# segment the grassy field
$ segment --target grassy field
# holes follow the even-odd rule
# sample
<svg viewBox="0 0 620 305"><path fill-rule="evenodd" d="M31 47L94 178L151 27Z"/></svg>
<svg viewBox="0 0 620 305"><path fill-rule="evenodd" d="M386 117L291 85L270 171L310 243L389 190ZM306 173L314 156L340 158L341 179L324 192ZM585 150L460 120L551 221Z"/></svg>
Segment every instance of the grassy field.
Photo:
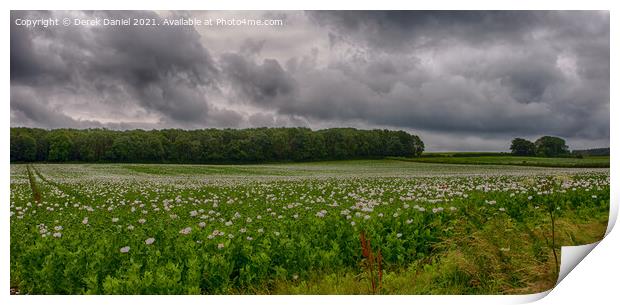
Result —
<svg viewBox="0 0 620 305"><path fill-rule="evenodd" d="M11 230L11 286L23 294L517 294L541 292L552 287L557 277L556 270L561 245L577 245L598 241L606 231L609 203L609 170L605 168L546 168L525 166L440 164L384 160L255 165L35 164L11 165Z"/></svg>
<svg viewBox="0 0 620 305"><path fill-rule="evenodd" d="M585 168L609 168L610 165L609 156L589 156L581 158L556 158L534 157L528 157L514 156L501 153L426 153L418 158L394 158L398 160L425 163L458 164L485 165L506 165L525 166L548 167Z"/></svg>

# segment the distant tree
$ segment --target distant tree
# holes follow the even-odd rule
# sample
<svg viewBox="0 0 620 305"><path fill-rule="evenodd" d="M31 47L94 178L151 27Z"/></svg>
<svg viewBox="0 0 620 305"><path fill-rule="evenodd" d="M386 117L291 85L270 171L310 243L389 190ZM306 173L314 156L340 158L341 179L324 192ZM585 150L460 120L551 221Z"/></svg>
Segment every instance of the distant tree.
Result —
<svg viewBox="0 0 620 305"><path fill-rule="evenodd" d="M334 128L321 131L324 137L325 141L326 149L329 156L333 159L345 159L349 158L354 148L354 138L349 134L345 128Z"/></svg>
<svg viewBox="0 0 620 305"><path fill-rule="evenodd" d="M148 162L159 162L163 161L164 154L164 150L161 139L158 135L149 134L144 140L142 155L143 161Z"/></svg>
<svg viewBox="0 0 620 305"><path fill-rule="evenodd" d="M606 148L594 148L592 149L574 150L570 153L574 155L589 156L610 156L610 148L608 147Z"/></svg>
<svg viewBox="0 0 620 305"><path fill-rule="evenodd" d="M520 156L532 156L536 154L536 145L530 141L527 140L522 138L516 138L512 140L512 143L510 147L512 154Z"/></svg>
<svg viewBox="0 0 620 305"><path fill-rule="evenodd" d="M404 150L404 148L400 140L397 135L393 134L393 135L386 137L386 146L385 146L387 151L386 154L388 156L397 156L401 155Z"/></svg>
<svg viewBox="0 0 620 305"><path fill-rule="evenodd" d="M37 146L36 157L36 161L44 161L48 160L50 143L46 133L39 132L39 133L32 135L35 137Z"/></svg>
<svg viewBox="0 0 620 305"><path fill-rule="evenodd" d="M413 135L413 143L414 141L413 150L413 155L414 157L418 157L421 156L425 148L423 141L416 135Z"/></svg>
<svg viewBox="0 0 620 305"><path fill-rule="evenodd" d="M327 155L325 144L325 140L322 134L313 131L310 135L309 144L310 150L309 154L311 159L309 160L321 160L326 159Z"/></svg>
<svg viewBox="0 0 620 305"><path fill-rule="evenodd" d="M360 130L352 128L334 128L315 131L308 128L268 128L183 130L179 129L114 131L105 129L63 129L49 130L19 127L11 129L11 161L49 161L58 162L73 161L88 162L205 163L241 163L254 162L332 160L359 158L380 158L390 156L411 157L420 155L424 149L424 144L419 137L403 131L385 130Z"/></svg>
<svg viewBox="0 0 620 305"><path fill-rule="evenodd" d="M250 145L249 150L249 157L251 161L265 161L271 159L271 151L270 151L272 144L270 138L265 131L265 127L260 129L257 129L249 135L249 141Z"/></svg>
<svg viewBox="0 0 620 305"><path fill-rule="evenodd" d="M137 161L136 154L139 148L136 144L134 140L128 135L124 135L116 138L113 142L111 148L112 155L114 160L120 162L133 162Z"/></svg>
<svg viewBox="0 0 620 305"><path fill-rule="evenodd" d="M192 139L191 135L187 134L183 134L176 138L174 144L176 151L176 155L177 159L175 161L183 163L194 163L198 161L200 155L200 151L201 147L200 141Z"/></svg>
<svg viewBox="0 0 620 305"><path fill-rule="evenodd" d="M557 137L547 136L543 136L535 141L536 150L536 154L540 156L551 157L555 157L559 156L568 155L569 151L564 139Z"/></svg>
<svg viewBox="0 0 620 305"><path fill-rule="evenodd" d="M16 136L11 136L10 143L10 157L11 161L34 161L36 158L36 140L32 136L25 134L20 134Z"/></svg>
<svg viewBox="0 0 620 305"><path fill-rule="evenodd" d="M71 154L73 147L73 143L67 135L63 133L58 133L52 135L49 140L50 144L48 156L48 161L55 161L59 162L70 161Z"/></svg>
<svg viewBox="0 0 620 305"><path fill-rule="evenodd" d="M218 130L213 131L205 131L202 137L201 152L202 159L204 163L214 162L223 162L225 159L222 141L223 141L221 134Z"/></svg>
<svg viewBox="0 0 620 305"><path fill-rule="evenodd" d="M295 161L309 160L313 157L310 154L310 136L311 130L303 128L291 128L287 129L288 133L289 145L291 153L289 157Z"/></svg>

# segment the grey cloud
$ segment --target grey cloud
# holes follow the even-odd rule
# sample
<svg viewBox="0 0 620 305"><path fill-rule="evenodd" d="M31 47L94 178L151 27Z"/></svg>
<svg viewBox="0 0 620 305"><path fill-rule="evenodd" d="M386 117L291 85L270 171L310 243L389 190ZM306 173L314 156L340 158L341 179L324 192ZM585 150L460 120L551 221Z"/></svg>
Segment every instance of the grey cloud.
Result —
<svg viewBox="0 0 620 305"><path fill-rule="evenodd" d="M241 89L250 101L262 106L273 107L281 114L305 116L323 120L362 120L368 123L421 130L450 131L456 134L474 133L483 134L503 134L520 133L527 135L542 133L550 133L568 137L577 135L586 136L607 136L605 129L608 125L599 115L605 115L606 103L605 97L571 82L565 83L564 77L550 64L545 63L550 59L542 57L539 64L526 65L527 56L512 63L503 63L511 58L499 57L495 61L481 62L477 57L479 68L485 71L476 75L455 69L450 69L444 74L432 76L415 75L429 73L422 68L417 69L415 59L411 62L396 63L383 59L359 65L340 63L325 68L307 69L277 70L277 81L269 82L268 90L259 85L264 74L254 72L259 66L243 62L253 68L234 70L249 72L236 79L245 86ZM572 97L566 94L558 95L561 90L572 92ZM603 112L592 112L599 107ZM274 62L272 66L280 66Z"/></svg>
<svg viewBox="0 0 620 305"><path fill-rule="evenodd" d="M240 54L242 54L248 56L254 56L260 54L265 44L266 40L255 40L250 38L246 38L248 39L244 40L240 48Z"/></svg>
<svg viewBox="0 0 620 305"><path fill-rule="evenodd" d="M302 117L294 116L283 115L279 115L272 113L259 112L252 115L248 117L248 123L253 127L309 127L310 123Z"/></svg>
<svg viewBox="0 0 620 305"><path fill-rule="evenodd" d="M11 25L11 124L46 126L110 126L115 129L142 126L195 128L273 126L307 126L313 128L341 126L397 128L421 134L429 149L470 150L472 143L485 149L504 150L509 137L518 136L532 138L545 134L567 137L571 146L609 144L609 13L593 11L440 11L337 11L316 11L303 14L296 12L254 12L252 16L285 20L286 27L227 29L219 34L212 29L187 27L127 28L117 29L68 27L33 31ZM19 16L75 15L160 17L154 12L12 12L12 18ZM126 112L121 123L101 123L96 121L97 111L111 115ZM201 14L192 12L171 12L170 16ZM149 116L149 123L138 123L142 115ZM73 115L87 113L90 104L93 117ZM241 18L247 12L236 12Z"/></svg>
<svg viewBox="0 0 620 305"><path fill-rule="evenodd" d="M74 128L97 127L103 127L99 122L87 120L76 120L50 107L43 102L40 102L44 99L27 87L19 86L13 86L11 89L11 99L12 103L11 116L12 121L16 120L22 122L27 122L29 126L49 128Z"/></svg>
<svg viewBox="0 0 620 305"><path fill-rule="evenodd" d="M11 47L12 84L37 86L40 92L60 87L82 94L81 98L95 100L101 95L116 91L123 92L145 109L168 119L181 122L198 122L206 117L208 108L205 88L215 86L218 72L209 54L199 41L200 35L192 27L124 27L120 28L108 27L72 27L35 31L12 27L11 37L20 42ZM84 15L113 18L131 17L160 18L157 14L150 12L107 11L79 13ZM32 16L53 14L62 15L58 12L34 12ZM39 45L32 42L39 41Z"/></svg>
<svg viewBox="0 0 620 305"><path fill-rule="evenodd" d="M407 52L411 46L436 46L442 44L450 44L456 41L466 41L472 44L491 44L499 41L517 44L529 40L536 30L549 29L562 35L573 37L577 35L598 34L605 31L605 27L598 26L599 20L607 18L608 24L608 16L602 16L600 12L592 11L312 11L307 14L316 24L323 26L335 32L340 36L362 40L372 46L399 52ZM589 23L596 19L594 27Z"/></svg>
<svg viewBox="0 0 620 305"><path fill-rule="evenodd" d="M243 97L253 103L262 104L275 104L279 102L287 103L287 100L281 100L292 95L296 87L295 81L286 73L277 60L271 59L265 59L262 64L258 64L245 58L238 54L230 53L222 55L221 64L225 72L230 79L234 87L239 90Z"/></svg>
<svg viewBox="0 0 620 305"><path fill-rule="evenodd" d="M609 20L607 14L599 12L309 12L310 17L318 24L331 30L326 35L335 54L327 67L298 68L296 59L288 60L286 74L279 79L296 79L295 94L268 101L281 113L306 116L324 120L362 120L368 123L420 130L448 131L458 134L515 134L531 135L547 133L568 137L608 138L609 80ZM567 75L557 63L562 54L573 56L576 64L575 75ZM260 98L255 100L259 104L266 104Z"/></svg>
<svg viewBox="0 0 620 305"><path fill-rule="evenodd" d="M228 109L210 108L208 116L206 120L211 126L225 127L232 128L237 128L242 126L245 120L245 116L233 110ZM196 128L204 128L204 125L200 125Z"/></svg>

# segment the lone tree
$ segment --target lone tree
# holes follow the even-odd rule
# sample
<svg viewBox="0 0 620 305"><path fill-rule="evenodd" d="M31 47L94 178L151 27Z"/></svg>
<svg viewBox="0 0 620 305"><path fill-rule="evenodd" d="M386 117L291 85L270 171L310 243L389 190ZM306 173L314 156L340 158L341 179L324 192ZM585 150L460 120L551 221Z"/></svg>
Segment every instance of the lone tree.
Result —
<svg viewBox="0 0 620 305"><path fill-rule="evenodd" d="M522 138L516 138L512 140L512 143L510 147L512 154L520 156L531 156L535 155L536 151L536 145L530 141L527 140Z"/></svg>
<svg viewBox="0 0 620 305"><path fill-rule="evenodd" d="M558 156L567 155L569 154L568 147L565 143L564 139L557 137L547 136L543 136L535 141L536 150L536 154L540 156L550 157L554 157Z"/></svg>

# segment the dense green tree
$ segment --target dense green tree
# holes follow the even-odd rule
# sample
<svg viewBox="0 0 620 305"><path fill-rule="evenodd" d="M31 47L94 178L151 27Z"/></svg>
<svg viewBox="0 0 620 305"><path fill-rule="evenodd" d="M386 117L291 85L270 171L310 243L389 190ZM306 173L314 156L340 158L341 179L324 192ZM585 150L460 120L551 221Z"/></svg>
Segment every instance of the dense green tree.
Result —
<svg viewBox="0 0 620 305"><path fill-rule="evenodd" d="M404 149L403 144L399 139L397 135L391 135L387 137L386 145L387 155L400 155L403 151Z"/></svg>
<svg viewBox="0 0 620 305"><path fill-rule="evenodd" d="M272 144L271 140L264 128L256 129L252 132L249 133L248 159L251 161L255 161L259 162L264 161L271 159L270 152Z"/></svg>
<svg viewBox="0 0 620 305"><path fill-rule="evenodd" d="M182 163L196 163L200 160L200 155L201 144L199 140L195 139L189 134L182 134L177 137L173 143L175 148L176 161Z"/></svg>
<svg viewBox="0 0 620 305"><path fill-rule="evenodd" d="M30 128L11 128L11 161L48 161L59 162L70 161L93 162L196 163L250 163L255 162L332 160L358 158L380 158L388 156L399 156L406 157L419 156L425 148L420 138L403 131L377 130L359 130L351 128L336 128L314 131L308 128L267 128L183 130L179 129L114 131L105 129L67 129L49 130Z"/></svg>
<svg viewBox="0 0 620 305"><path fill-rule="evenodd" d="M60 133L53 134L49 137L50 147L49 145L48 159L49 161L58 162L73 161L69 158L72 156L73 143L67 134L61 131Z"/></svg>
<svg viewBox="0 0 620 305"><path fill-rule="evenodd" d="M543 136L535 141L536 150L536 154L540 156L551 157L563 156L569 154L568 147L566 144L564 139L558 137L548 136Z"/></svg>
<svg viewBox="0 0 620 305"><path fill-rule="evenodd" d="M135 144L137 144L132 138L132 137L128 135L124 135L114 139L111 147L112 155L113 160L121 162L133 162L138 161L136 157L139 147Z"/></svg>
<svg viewBox="0 0 620 305"><path fill-rule="evenodd" d="M413 135L412 137L413 149L413 155L414 157L418 157L421 156L425 148L423 141L416 135Z"/></svg>
<svg viewBox="0 0 620 305"><path fill-rule="evenodd" d="M290 160L290 150L288 138L288 135L284 129L279 128L271 130L272 154L271 159L276 160Z"/></svg>
<svg viewBox="0 0 620 305"><path fill-rule="evenodd" d="M19 134L14 136L12 132L10 142L10 157L11 161L25 161L27 162L36 160L36 156L37 148L36 140L32 136L25 134Z"/></svg>
<svg viewBox="0 0 620 305"><path fill-rule="evenodd" d="M536 145L530 141L527 140L522 138L516 138L512 140L510 148L512 154L520 156L532 156L536 154Z"/></svg>
<svg viewBox="0 0 620 305"><path fill-rule="evenodd" d="M161 136L154 134L147 134L143 142L142 158L146 161L147 160L153 162L162 162L164 159L164 150L162 142Z"/></svg>

